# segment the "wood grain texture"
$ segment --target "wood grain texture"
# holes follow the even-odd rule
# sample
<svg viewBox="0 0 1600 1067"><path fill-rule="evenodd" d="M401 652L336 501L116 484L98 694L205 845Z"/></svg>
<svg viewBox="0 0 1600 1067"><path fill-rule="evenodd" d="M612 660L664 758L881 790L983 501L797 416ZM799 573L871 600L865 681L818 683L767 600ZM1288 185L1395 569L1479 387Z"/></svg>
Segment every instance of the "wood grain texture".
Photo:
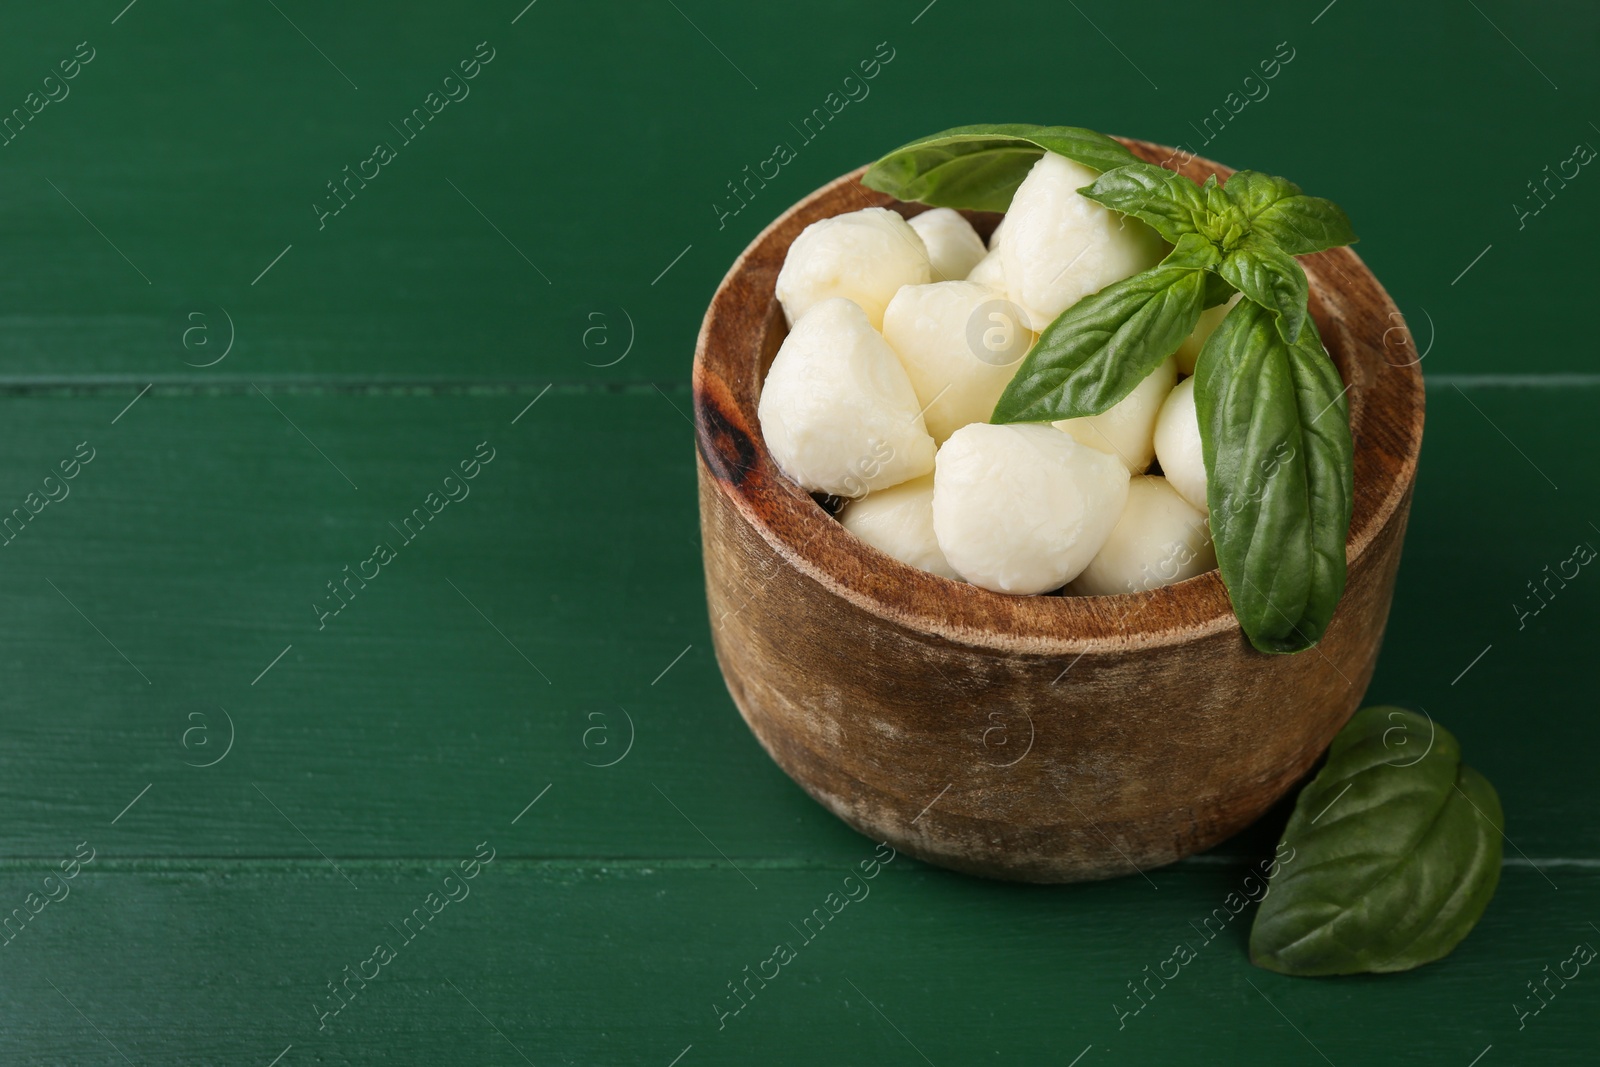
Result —
<svg viewBox="0 0 1600 1067"><path fill-rule="evenodd" d="M694 379L708 598L718 658L740 712L780 766L845 822L922 858L971 873L1040 881L1070 881L1128 874L1202 851L1254 821L1305 772L1358 705L1375 665L1397 570L1422 436L1422 376L1386 343L1401 316L1355 253L1339 248L1306 259L1312 314L1347 385L1355 450L1355 501L1347 549L1349 578L1342 602L1317 650L1289 657L1260 654L1243 638L1217 571L1160 590L1119 597L1011 597L938 577L899 563L857 541L779 471L762 443L755 413L762 378L785 332L772 287L790 243L810 222L870 205L918 210L860 186L859 171L834 181L779 217L736 262L711 302L697 348ZM976 742L951 707L974 707L996 724ZM1181 170L1196 181L1228 169L1194 157ZM1028 738L1025 756L986 743L998 734ZM1151 162L1172 158L1172 150L1142 142L1127 143Z"/></svg>

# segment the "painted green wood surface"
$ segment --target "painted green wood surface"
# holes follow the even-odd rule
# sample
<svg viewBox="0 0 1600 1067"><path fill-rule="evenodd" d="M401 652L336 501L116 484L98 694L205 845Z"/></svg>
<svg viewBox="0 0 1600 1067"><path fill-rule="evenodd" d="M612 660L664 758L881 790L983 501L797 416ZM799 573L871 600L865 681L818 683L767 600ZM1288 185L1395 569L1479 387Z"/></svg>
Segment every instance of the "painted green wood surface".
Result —
<svg viewBox="0 0 1600 1067"><path fill-rule="evenodd" d="M0 153L0 515L19 505L84 444L93 460L0 551L5 710L0 726L0 914L21 907L81 841L96 858L0 951L0 1061L7 1063L563 1063L573 1064L1198 1063L1593 1063L1600 992L1585 974L1518 1030L1527 983L1600 934L1591 662L1600 627L1587 570L1534 613L1529 588L1584 540L1600 542L1590 287L1598 186L1585 170L1532 215L1528 188L1596 131L1595 15L1583 5L1309 3L1212 5L814 4L806 10L707 2L326 5L112 0L8 10L0 27L1 115L87 40L95 57ZM1370 699L1422 707L1449 726L1504 800L1510 844L1502 888L1479 929L1446 962L1385 979L1291 981L1247 965L1244 913L1136 1017L1127 984L1163 962L1271 846L1282 811L1208 857L1105 885L1045 889L978 882L898 859L810 943L792 931L873 850L778 773L736 716L711 657L700 570L686 369L701 309L736 252L785 204L890 145L945 125L994 118L1070 122L1194 147L1223 161L1278 171L1347 206L1368 260L1411 318L1430 378L1426 446L1394 612ZM495 53L470 86L320 231L310 204L484 40ZM745 209L718 222L727 182L758 162L885 40L895 58ZM496 858L414 941L393 930L482 841ZM1210 145L1191 130L1285 40L1295 56ZM494 458L409 542L393 529L485 441ZM383 940L401 946L371 985L319 1030L329 983ZM736 1016L727 986L792 939L799 958ZM327 588L383 539L396 556L335 615Z"/></svg>
<svg viewBox="0 0 1600 1067"><path fill-rule="evenodd" d="M534 845L563 802L554 791L513 829L499 811L463 827L456 846L434 863L341 862L355 889L325 865L118 863L102 853L7 951L27 950L27 980L5 983L6 1062L48 1047L52 1062L96 1063L145 1062L264 1064L292 1044L282 1063L667 1064L691 1045L680 1063L910 1064L1079 1063L1316 1064L1406 1064L1466 1064L1489 1044L1502 1063L1592 1062L1595 994L1579 978L1518 1032L1510 1005L1594 931L1567 907L1551 909L1552 890L1533 870L1510 869L1482 926L1444 965L1396 976L1320 981L1292 980L1243 965L1244 918L1202 925L1242 881L1243 868L1188 864L1128 882L1057 889L987 884L896 859L833 918L796 930L873 848L862 841L846 867L781 860L740 862L759 890L732 871L679 862L521 863L499 856L430 922L396 930L481 839L495 846ZM1182 940L1198 953L1141 1011L1127 985L1155 972ZM741 1008L727 986L753 973L779 942L793 945L795 958ZM1592 902L1600 895L1595 871L1552 870L1561 893ZM367 961L382 942L394 956L370 982L328 991ZM38 876L9 870L19 888Z"/></svg>
<svg viewBox="0 0 1600 1067"><path fill-rule="evenodd" d="M760 5L539 1L511 26L520 4L300 6L241 0L196 6L141 0L113 26L97 4L39 5L7 13L0 57L13 107L85 39L97 56L6 148L0 195L10 207L0 259L0 344L9 373L43 377L91 372L177 378L213 356L177 346L191 312L235 317L239 348L211 377L338 375L362 378L677 380L711 288L749 239L790 201L890 146L957 121L1069 122L1194 148L1225 162L1283 173L1346 206L1363 238L1361 250L1410 316L1432 315L1444 346L1429 368L1481 373L1504 369L1508 350L1519 371L1588 371L1582 321L1562 312L1567 275L1600 237L1599 186L1585 170L1520 229L1513 203L1536 204L1526 186L1595 137L1594 13L1582 0L1524 6L1448 2L1397 5L1341 0L1313 25L1300 4L1235 3L1236 28L1203 3L1089 7L941 0L913 25L918 2L862 6L836 0L778 14ZM447 107L321 230L313 206L346 166L359 165L481 40L496 52L460 102ZM882 41L895 56L810 142L794 130ZM1206 146L1196 130L1283 42L1293 57ZM747 207L721 224L713 203L737 207L726 185L771 156L777 141L793 141L798 155ZM639 346L624 362L597 371L621 350L583 347L596 310L621 334L623 308L638 326ZM1489 244L1495 247L1454 287L1455 277Z"/></svg>

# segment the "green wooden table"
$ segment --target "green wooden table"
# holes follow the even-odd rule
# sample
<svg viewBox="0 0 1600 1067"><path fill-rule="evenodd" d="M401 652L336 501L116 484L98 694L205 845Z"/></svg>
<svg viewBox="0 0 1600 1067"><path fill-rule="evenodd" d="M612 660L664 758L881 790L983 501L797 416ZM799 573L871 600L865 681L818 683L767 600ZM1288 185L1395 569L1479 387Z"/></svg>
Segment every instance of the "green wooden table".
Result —
<svg viewBox="0 0 1600 1067"><path fill-rule="evenodd" d="M1600 977L1584 973L1519 1027L1530 983L1600 932L1593 669L1600 576L1582 572L1534 613L1528 589L1584 540L1600 545L1592 315L1599 175L1541 184L1580 143L1599 144L1594 9L1582 3L1033 4L951 0L763 6L690 1L317 5L300 0L80 0L7 9L1 29L0 491L5 688L0 751L0 1063L1063 1064L1592 1064ZM872 849L778 773L735 714L711 655L700 572L687 380L694 330L716 282L753 233L798 196L894 144L946 125L995 119L1071 123L1148 138L1293 177L1348 208L1368 260L1411 320L1429 379L1428 430L1404 567L1371 700L1419 706L1451 727L1503 796L1509 834L1502 887L1479 928L1446 962L1384 979L1288 980L1248 966L1246 913L1135 1016L1128 986L1166 958L1271 846L1284 812L1209 855L1114 883L1052 888L985 883L896 858L859 900L806 942L795 929ZM746 204L727 189L781 142L797 155ZM731 991L783 941L799 955L747 1003ZM877 57L874 79L844 80Z"/></svg>

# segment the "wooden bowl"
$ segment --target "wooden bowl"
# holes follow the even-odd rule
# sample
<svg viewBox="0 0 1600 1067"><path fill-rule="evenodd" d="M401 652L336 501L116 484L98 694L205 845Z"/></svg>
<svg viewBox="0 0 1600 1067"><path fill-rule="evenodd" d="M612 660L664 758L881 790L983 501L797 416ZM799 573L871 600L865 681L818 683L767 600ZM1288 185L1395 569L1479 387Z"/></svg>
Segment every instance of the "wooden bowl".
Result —
<svg viewBox="0 0 1600 1067"><path fill-rule="evenodd" d="M786 331L773 286L791 241L812 221L871 206L887 206L909 217L925 209L862 187L858 170L832 182L783 213L737 260L712 299L698 339L693 375L701 524L709 610L716 654L734 702L772 759L814 798L861 833L931 863L984 876L1042 882L1100 879L1158 866L1209 848L1253 822L1306 773L1358 705L1372 675L1391 600L1421 444L1423 384L1396 306L1359 258L1346 247L1304 258L1313 316L1347 386L1354 439L1354 509L1347 547L1348 587L1320 646L1292 656L1257 653L1242 635L1217 571L1149 592L1110 597L1006 596L908 567L859 541L777 468L762 440L756 413L761 384ZM1178 170L1197 181L1230 170L1196 157ZM1142 159L1170 162L1177 153L1151 143L1124 141ZM999 216L968 214L984 234Z"/></svg>

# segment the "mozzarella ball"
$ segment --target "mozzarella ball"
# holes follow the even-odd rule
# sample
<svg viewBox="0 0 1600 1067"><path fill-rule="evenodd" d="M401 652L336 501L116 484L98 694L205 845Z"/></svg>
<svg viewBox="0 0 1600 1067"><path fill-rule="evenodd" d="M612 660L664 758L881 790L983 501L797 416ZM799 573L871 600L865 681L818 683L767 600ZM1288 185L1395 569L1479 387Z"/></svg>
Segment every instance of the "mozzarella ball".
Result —
<svg viewBox="0 0 1600 1067"><path fill-rule="evenodd" d="M1099 415L1056 421L1053 425L1084 444L1118 456L1134 475L1148 468L1155 455L1154 434L1157 416L1176 380L1175 361L1169 357L1117 404Z"/></svg>
<svg viewBox="0 0 1600 1067"><path fill-rule="evenodd" d="M776 355L761 392L757 411L762 433L774 460L789 478L808 490L852 498L928 473L933 466L934 442L927 432L914 389L893 350L872 327L862 309L851 301L836 297L817 304L790 332Z"/></svg>
<svg viewBox="0 0 1600 1067"><path fill-rule="evenodd" d="M1200 350L1225 317L1228 312L1240 299L1242 294L1235 293L1226 303L1203 311L1194 330L1180 345L1175 354L1178 371L1184 375L1193 375Z"/></svg>
<svg viewBox="0 0 1600 1067"><path fill-rule="evenodd" d="M1000 247L1008 294L1028 312L1035 328L1041 330L1072 304L1110 284L1157 264L1166 247L1156 232L1143 223L1102 206L1078 194L1077 190L1094 182L1099 172L1048 151L1037 161L1019 187L1005 218L1005 235Z"/></svg>
<svg viewBox="0 0 1600 1067"><path fill-rule="evenodd" d="M870 208L813 222L793 241L776 281L776 293L790 327L799 321L811 308L828 299L840 297L853 301L864 311L871 327L880 328L884 307L902 285L927 283L932 280L928 253L920 235L897 213L883 208Z"/></svg>
<svg viewBox="0 0 1600 1067"><path fill-rule="evenodd" d="M997 290L1005 290L1005 276L998 251L991 251L973 267L967 276L966 280L986 285Z"/></svg>
<svg viewBox="0 0 1600 1067"><path fill-rule="evenodd" d="M1085 446L1044 424L976 424L959 429L939 450L936 460L932 509L935 535L948 563L970 583L1001 593L1034 594L1058 589L1080 573L1103 546L1122 511L1128 492L1128 471L1115 457Z"/></svg>
<svg viewBox="0 0 1600 1067"><path fill-rule="evenodd" d="M983 241L965 218L951 208L936 208L917 215L909 220L909 224L923 240L930 262L933 281L965 279L972 269L987 253Z"/></svg>
<svg viewBox="0 0 1600 1067"><path fill-rule="evenodd" d="M935 538L932 519L933 477L926 475L848 503L838 515L839 521L854 535L878 550L908 565L945 577L959 580L959 576L947 561Z"/></svg>
<svg viewBox="0 0 1600 1067"><path fill-rule="evenodd" d="M1071 594L1103 596L1140 592L1179 582L1216 567L1216 559L1206 514L1183 499L1163 477L1138 475L1130 480L1126 505L1104 546L1067 590Z"/></svg>
<svg viewBox="0 0 1600 1067"><path fill-rule="evenodd" d="M1157 417L1154 438L1155 451L1163 473L1172 488L1190 504L1207 512L1207 480L1194 393L1193 377L1181 381L1168 395Z"/></svg>
<svg viewBox="0 0 1600 1067"><path fill-rule="evenodd" d="M964 425L988 420L999 397L1036 337L1020 320L1020 312L997 291L969 281L953 281L903 287L890 302L884 314L883 335L904 366L922 408L928 432L940 443Z"/></svg>

